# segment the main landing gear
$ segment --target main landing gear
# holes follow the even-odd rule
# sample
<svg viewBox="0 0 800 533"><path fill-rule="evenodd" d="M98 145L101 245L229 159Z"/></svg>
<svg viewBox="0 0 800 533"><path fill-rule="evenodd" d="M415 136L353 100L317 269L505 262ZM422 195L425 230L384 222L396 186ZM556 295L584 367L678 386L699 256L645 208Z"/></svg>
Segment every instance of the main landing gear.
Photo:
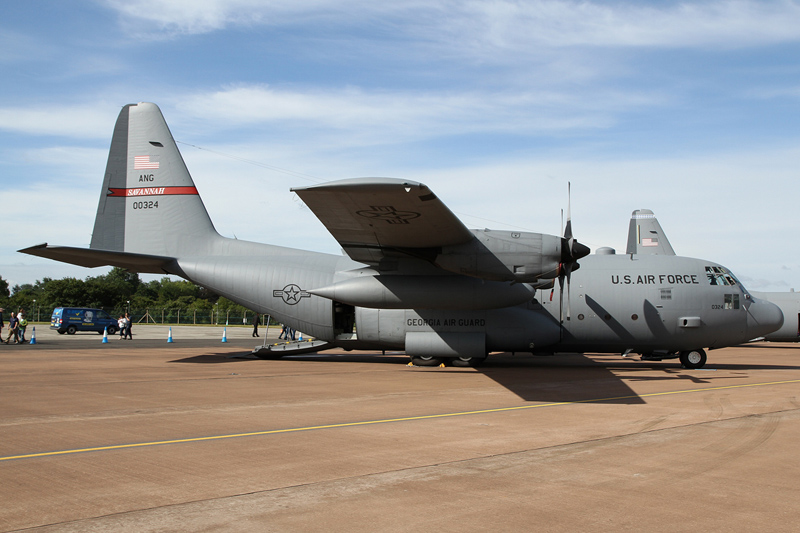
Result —
<svg viewBox="0 0 800 533"><path fill-rule="evenodd" d="M461 357L451 358L428 356L411 356L411 362L414 366L427 367L437 367L442 365L458 367L475 367L481 364L485 359L485 357Z"/></svg>
<svg viewBox="0 0 800 533"><path fill-rule="evenodd" d="M705 351L701 349L685 351L680 353L679 358L683 367L689 369L697 369L701 368L706 364L707 358Z"/></svg>

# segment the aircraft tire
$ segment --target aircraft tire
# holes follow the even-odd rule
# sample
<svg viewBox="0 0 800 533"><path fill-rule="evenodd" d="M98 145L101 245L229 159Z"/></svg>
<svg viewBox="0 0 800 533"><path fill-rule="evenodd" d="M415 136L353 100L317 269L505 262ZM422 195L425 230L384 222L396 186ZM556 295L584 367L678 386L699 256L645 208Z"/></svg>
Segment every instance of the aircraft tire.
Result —
<svg viewBox="0 0 800 533"><path fill-rule="evenodd" d="M444 361L443 359L431 356L411 356L411 361L414 366L429 367L433 367L440 366Z"/></svg>
<svg viewBox="0 0 800 533"><path fill-rule="evenodd" d="M459 357L451 359L452 366L457 367L477 367L481 365L485 361L485 357L480 358L476 357Z"/></svg>
<svg viewBox="0 0 800 533"><path fill-rule="evenodd" d="M679 354L680 361L683 367L689 369L697 369L701 368L706 364L707 358L705 351L701 349L684 351Z"/></svg>
<svg viewBox="0 0 800 533"><path fill-rule="evenodd" d="M69 325L66 331L68 335L74 335L77 331L77 330L76 326L72 325Z"/></svg>

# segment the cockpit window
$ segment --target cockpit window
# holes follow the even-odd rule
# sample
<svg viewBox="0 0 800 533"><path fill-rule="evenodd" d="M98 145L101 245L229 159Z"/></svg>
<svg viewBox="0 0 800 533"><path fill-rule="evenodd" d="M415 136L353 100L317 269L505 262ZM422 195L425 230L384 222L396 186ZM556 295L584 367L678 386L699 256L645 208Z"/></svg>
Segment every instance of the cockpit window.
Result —
<svg viewBox="0 0 800 533"><path fill-rule="evenodd" d="M715 266L706 266L705 268L708 280L710 285L729 286L733 286L737 285L737 281L729 271L723 267Z"/></svg>

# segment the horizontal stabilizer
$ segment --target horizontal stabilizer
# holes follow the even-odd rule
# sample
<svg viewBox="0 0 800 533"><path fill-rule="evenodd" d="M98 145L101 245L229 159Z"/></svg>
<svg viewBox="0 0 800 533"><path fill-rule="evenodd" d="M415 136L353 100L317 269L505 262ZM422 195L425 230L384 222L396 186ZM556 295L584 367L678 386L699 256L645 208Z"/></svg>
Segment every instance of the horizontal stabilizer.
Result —
<svg viewBox="0 0 800 533"><path fill-rule="evenodd" d="M19 250L19 252L85 267L115 266L142 273L173 273L177 274L179 270L174 258L161 256L71 247L61 246L50 246L45 243Z"/></svg>

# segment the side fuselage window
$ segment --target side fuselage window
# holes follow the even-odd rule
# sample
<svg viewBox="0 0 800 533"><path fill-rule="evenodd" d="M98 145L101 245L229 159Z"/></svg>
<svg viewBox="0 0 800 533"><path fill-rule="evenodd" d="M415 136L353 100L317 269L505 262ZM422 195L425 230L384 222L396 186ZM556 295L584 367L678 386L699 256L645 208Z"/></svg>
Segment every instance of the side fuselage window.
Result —
<svg viewBox="0 0 800 533"><path fill-rule="evenodd" d="M724 309L739 309L740 307L739 294L724 294Z"/></svg>

